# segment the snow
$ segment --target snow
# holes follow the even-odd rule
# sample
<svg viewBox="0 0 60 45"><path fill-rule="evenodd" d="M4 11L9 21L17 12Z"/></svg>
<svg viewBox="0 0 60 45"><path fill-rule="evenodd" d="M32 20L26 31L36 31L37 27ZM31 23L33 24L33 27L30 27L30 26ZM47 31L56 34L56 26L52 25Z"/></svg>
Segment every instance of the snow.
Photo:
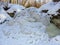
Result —
<svg viewBox="0 0 60 45"><path fill-rule="evenodd" d="M14 20L15 21L10 20L12 21L7 22L3 25L0 25L0 26L5 28L1 28L0 32L1 31L0 33L3 35L0 35L1 37L0 36L1 45L18 45L16 44L21 45L37 45L40 41L40 43L44 40L46 40L44 43L48 42L49 38L48 39L48 34L44 33L46 29L46 28L42 23L38 22L30 22L26 21L26 23L23 18L21 18L23 19L18 22ZM22 21L24 22L21 22ZM42 34L42 35L41 36L41 34Z"/></svg>
<svg viewBox="0 0 60 45"><path fill-rule="evenodd" d="M2 1L0 1L0 7L4 7L7 6L7 1L6 3Z"/></svg>
<svg viewBox="0 0 60 45"><path fill-rule="evenodd" d="M19 12L22 10L26 9L25 8L24 6L15 4L10 4L10 9L6 11L9 13L13 13L14 11Z"/></svg>
<svg viewBox="0 0 60 45"><path fill-rule="evenodd" d="M60 45L60 35L59 35L55 37L50 40L50 44L53 45Z"/></svg>
<svg viewBox="0 0 60 45"><path fill-rule="evenodd" d="M11 20L12 19L6 12L6 10L5 12L3 8L0 8L0 23L2 23L6 20Z"/></svg>
<svg viewBox="0 0 60 45"><path fill-rule="evenodd" d="M24 18L24 19L29 21L32 22L37 22L35 21L40 22L41 22L45 25L47 25L45 26L49 25L50 21L49 23L50 19L50 18L47 14L43 13L39 13L37 8L33 7L29 7L31 8L28 8L24 10L21 12L17 13L14 17L15 18L20 18L20 17ZM27 14L27 12L28 12L28 13ZM47 22L48 22L48 23L47 24Z"/></svg>
<svg viewBox="0 0 60 45"><path fill-rule="evenodd" d="M40 21L40 14L39 14L37 9L33 7L29 7L31 8L28 8L18 13L13 17L17 18L19 17L26 18L24 17L29 18L26 20L32 21ZM32 19L33 20L31 20L31 19Z"/></svg>
<svg viewBox="0 0 60 45"><path fill-rule="evenodd" d="M55 2L48 2L48 3L43 5L38 9L40 13L42 10L49 10L53 8L57 3Z"/></svg>
<svg viewBox="0 0 60 45"><path fill-rule="evenodd" d="M6 18L7 17L2 14L0 14L0 23L4 21Z"/></svg>
<svg viewBox="0 0 60 45"><path fill-rule="evenodd" d="M60 45L60 35L52 38L49 38L49 36L47 32L46 33L47 28L46 30L47 25L49 25L50 21L49 23L50 19L49 20L50 17L46 14L48 13L41 13L40 10L43 9L45 10L46 9L50 10L52 8L53 10L52 6L54 6L54 11L56 8L55 9L56 5L58 10L59 7L58 7L60 3L55 4L54 2L50 2L44 5L40 8L38 9L34 7L26 8L26 10L23 6L15 4L11 5L13 4L9 5L12 7L8 10L6 11L5 12L3 8L0 8L1 12L0 10L0 22L3 22L5 20L10 20L5 22L1 24L0 25L0 45ZM13 18L13 20L7 13L7 12L12 13L13 11L17 11L17 12Z"/></svg>
<svg viewBox="0 0 60 45"><path fill-rule="evenodd" d="M53 14L57 15L59 13L57 12L60 8L60 2L58 2L52 9L48 11L48 14Z"/></svg>

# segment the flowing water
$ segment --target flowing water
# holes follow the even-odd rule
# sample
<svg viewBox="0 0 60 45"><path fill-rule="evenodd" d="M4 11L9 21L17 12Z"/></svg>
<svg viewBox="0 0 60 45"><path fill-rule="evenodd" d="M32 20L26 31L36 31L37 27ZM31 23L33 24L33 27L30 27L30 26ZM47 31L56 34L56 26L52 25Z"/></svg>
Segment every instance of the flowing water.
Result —
<svg viewBox="0 0 60 45"><path fill-rule="evenodd" d="M53 24L49 24L51 25L47 26L47 30L46 30L50 37L54 37L58 35L60 35L60 29L59 29Z"/></svg>

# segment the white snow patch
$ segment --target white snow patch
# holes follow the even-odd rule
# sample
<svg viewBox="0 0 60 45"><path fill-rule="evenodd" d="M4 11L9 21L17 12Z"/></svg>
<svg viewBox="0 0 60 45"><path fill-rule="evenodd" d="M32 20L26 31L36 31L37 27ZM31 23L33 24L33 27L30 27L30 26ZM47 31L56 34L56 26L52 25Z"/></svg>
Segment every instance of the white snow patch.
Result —
<svg viewBox="0 0 60 45"><path fill-rule="evenodd" d="M59 13L57 12L60 8L60 2L58 2L52 9L48 11L48 14L53 14L57 15Z"/></svg>
<svg viewBox="0 0 60 45"><path fill-rule="evenodd" d="M12 19L6 12L6 10L5 12L3 8L0 8L0 23L4 22L6 20L11 20Z"/></svg>
<svg viewBox="0 0 60 45"><path fill-rule="evenodd" d="M42 10L49 10L53 8L57 3L53 2L48 2L48 3L43 5L38 9L40 13Z"/></svg>
<svg viewBox="0 0 60 45"><path fill-rule="evenodd" d="M26 8L25 7L21 5L13 4L12 4L10 8L10 9L7 10L8 13L13 13L14 11L18 12L22 12L20 11Z"/></svg>

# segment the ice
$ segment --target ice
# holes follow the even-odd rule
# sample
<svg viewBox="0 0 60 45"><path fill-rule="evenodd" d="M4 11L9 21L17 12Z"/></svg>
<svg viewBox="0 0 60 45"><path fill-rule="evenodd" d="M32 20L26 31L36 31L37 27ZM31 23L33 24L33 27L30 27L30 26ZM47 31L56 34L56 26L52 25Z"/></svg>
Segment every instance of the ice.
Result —
<svg viewBox="0 0 60 45"><path fill-rule="evenodd" d="M0 23L4 21L6 18L7 17L2 14L0 14Z"/></svg>
<svg viewBox="0 0 60 45"><path fill-rule="evenodd" d="M0 7L3 7L7 6L8 3L6 2L0 1Z"/></svg>
<svg viewBox="0 0 60 45"><path fill-rule="evenodd" d="M39 13L37 8L31 7L29 8L28 8L19 13L17 13L14 17L15 19L20 18L18 19L23 18L24 18L24 20L31 22L41 22L45 25L47 25L45 26L49 25L50 21L50 17L45 13Z"/></svg>

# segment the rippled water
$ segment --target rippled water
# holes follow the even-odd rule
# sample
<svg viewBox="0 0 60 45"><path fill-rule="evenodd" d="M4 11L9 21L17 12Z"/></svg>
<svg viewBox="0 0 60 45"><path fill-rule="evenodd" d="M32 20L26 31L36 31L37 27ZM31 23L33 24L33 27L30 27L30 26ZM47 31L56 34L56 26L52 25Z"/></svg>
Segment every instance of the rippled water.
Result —
<svg viewBox="0 0 60 45"><path fill-rule="evenodd" d="M59 29L53 24L49 24L51 25L47 26L47 30L46 30L50 37L54 37L58 35L60 35L60 29Z"/></svg>

